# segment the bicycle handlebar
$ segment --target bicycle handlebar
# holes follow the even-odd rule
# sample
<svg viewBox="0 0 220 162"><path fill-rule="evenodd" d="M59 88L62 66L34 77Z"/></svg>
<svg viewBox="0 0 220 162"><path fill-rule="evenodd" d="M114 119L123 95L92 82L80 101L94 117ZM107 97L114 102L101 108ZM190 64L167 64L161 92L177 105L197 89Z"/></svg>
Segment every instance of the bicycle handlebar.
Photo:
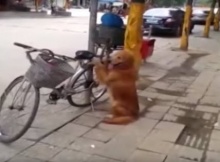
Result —
<svg viewBox="0 0 220 162"><path fill-rule="evenodd" d="M15 42L14 45L20 47L27 49L29 49L33 48L33 47L20 43Z"/></svg>
<svg viewBox="0 0 220 162"><path fill-rule="evenodd" d="M46 53L45 52L49 55L51 55L51 57L54 57L55 56L60 58L64 60L77 61L81 61L81 60L74 58L63 55L56 54L52 51L48 49L38 49L31 46L16 42L15 41L14 45L20 47L21 47L28 50L26 51L27 57L31 63L34 63L34 61L31 56L31 53L34 52L42 52ZM96 55L95 55L94 57L100 57Z"/></svg>
<svg viewBox="0 0 220 162"><path fill-rule="evenodd" d="M47 54L52 56L53 58L54 56L64 59L62 60L67 60L76 61L76 59L74 59L74 58L63 55L56 54L52 51L48 49L38 49L31 46L16 42L15 41L14 45L20 47L21 47L28 50L29 51L26 51L27 56L31 63L35 62L34 61L31 56L30 54L33 52L47 52Z"/></svg>

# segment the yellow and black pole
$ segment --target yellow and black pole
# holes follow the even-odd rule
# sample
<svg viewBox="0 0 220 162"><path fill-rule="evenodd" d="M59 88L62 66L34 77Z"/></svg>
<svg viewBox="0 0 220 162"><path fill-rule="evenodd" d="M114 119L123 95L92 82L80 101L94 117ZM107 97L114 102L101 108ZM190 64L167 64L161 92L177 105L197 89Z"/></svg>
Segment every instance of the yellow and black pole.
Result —
<svg viewBox="0 0 220 162"><path fill-rule="evenodd" d="M187 0L186 5L186 9L184 17L184 22L182 30L182 34L181 38L180 49L183 50L188 50L188 42L189 42L188 40L190 28L191 19L192 11L192 6L193 0Z"/></svg>
<svg viewBox="0 0 220 162"><path fill-rule="evenodd" d="M214 31L219 31L220 25L219 26L220 16L220 0L218 0L218 9L216 15L215 13L214 24Z"/></svg>
<svg viewBox="0 0 220 162"><path fill-rule="evenodd" d="M209 14L206 20L205 28L204 29L203 36L208 38L209 36L210 26L213 20L214 15L214 11L216 3L217 0L212 0L212 2Z"/></svg>
<svg viewBox="0 0 220 162"><path fill-rule="evenodd" d="M129 13L127 26L126 27L125 39L124 46L125 50L127 50L131 51L134 55L136 68L137 68L138 71L141 63L141 57L140 52L142 41L142 30L143 18L143 14L145 7L145 0L131 0Z"/></svg>

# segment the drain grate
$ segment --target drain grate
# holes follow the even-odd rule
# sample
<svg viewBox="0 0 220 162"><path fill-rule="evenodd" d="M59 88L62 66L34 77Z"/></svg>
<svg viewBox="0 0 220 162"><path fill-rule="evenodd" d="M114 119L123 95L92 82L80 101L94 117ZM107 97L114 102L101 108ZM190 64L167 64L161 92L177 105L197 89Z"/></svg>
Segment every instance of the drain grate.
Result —
<svg viewBox="0 0 220 162"><path fill-rule="evenodd" d="M208 120L203 119L203 117L205 113L204 112L196 111L189 111L190 115L187 115L183 117L178 117L178 118L177 122L182 124L187 125L178 139L176 143L180 145L186 146L202 150L206 149L208 146L214 123L218 120L217 119L218 115L213 113L211 115L210 119Z"/></svg>

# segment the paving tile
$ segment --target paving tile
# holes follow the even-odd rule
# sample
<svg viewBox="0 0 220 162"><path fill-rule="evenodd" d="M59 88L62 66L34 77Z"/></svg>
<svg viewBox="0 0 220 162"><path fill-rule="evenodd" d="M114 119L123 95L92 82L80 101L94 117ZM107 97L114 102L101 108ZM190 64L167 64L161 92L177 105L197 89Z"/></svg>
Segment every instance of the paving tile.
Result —
<svg viewBox="0 0 220 162"><path fill-rule="evenodd" d="M211 120L212 116L212 113L204 113L203 118L205 120Z"/></svg>
<svg viewBox="0 0 220 162"><path fill-rule="evenodd" d="M107 158L101 157L96 155L92 155L86 162L121 162L116 160L115 160Z"/></svg>
<svg viewBox="0 0 220 162"><path fill-rule="evenodd" d="M164 154L168 154L171 149L173 148L174 144L170 142L162 141L161 141L157 139L153 139L153 140L150 138L146 138L138 148L143 150L159 153Z"/></svg>
<svg viewBox="0 0 220 162"><path fill-rule="evenodd" d="M105 117L108 113L108 111L104 111L94 110L96 111L91 111L85 114L85 115L92 116L94 117L101 118Z"/></svg>
<svg viewBox="0 0 220 162"><path fill-rule="evenodd" d="M167 95L163 94L159 94L156 98L161 100L170 101L176 101L178 97L177 96Z"/></svg>
<svg viewBox="0 0 220 162"><path fill-rule="evenodd" d="M220 152L220 140L211 140L210 139L209 144L208 150L216 152Z"/></svg>
<svg viewBox="0 0 220 162"><path fill-rule="evenodd" d="M219 96L205 96L200 100L200 104L205 105L209 105L216 106L220 107L220 103Z"/></svg>
<svg viewBox="0 0 220 162"><path fill-rule="evenodd" d="M168 111L170 107L170 106L156 105L155 105L151 107L147 110L154 112L157 112L164 113Z"/></svg>
<svg viewBox="0 0 220 162"><path fill-rule="evenodd" d="M7 162L44 162L44 161L32 158L24 156L18 155L17 155L10 160Z"/></svg>
<svg viewBox="0 0 220 162"><path fill-rule="evenodd" d="M45 161L49 160L63 149L53 146L40 143L37 143L37 144L28 149L23 152L22 153L21 155L30 157L38 159Z"/></svg>
<svg viewBox="0 0 220 162"><path fill-rule="evenodd" d="M91 155L80 152L75 151L66 149L62 151L51 159L50 161L53 162L63 162L61 161L66 162L86 162L86 160L90 158Z"/></svg>
<svg viewBox="0 0 220 162"><path fill-rule="evenodd" d="M79 124L84 126L93 127L100 123L102 119L100 118L90 116L86 115L83 115L81 116L74 121L74 123Z"/></svg>
<svg viewBox="0 0 220 162"><path fill-rule="evenodd" d="M147 112L145 115L145 117L150 119L161 120L163 118L164 114L165 113L155 112Z"/></svg>
<svg viewBox="0 0 220 162"><path fill-rule="evenodd" d="M144 113L147 108L146 106L148 105L144 104L143 104L139 102L139 113L141 114L143 111Z"/></svg>
<svg viewBox="0 0 220 162"><path fill-rule="evenodd" d="M81 137L81 138L76 139L73 144L71 144L68 148L76 151L80 151L85 153L89 153L90 154L95 153L101 149L103 148L104 143L102 142L90 139Z"/></svg>
<svg viewBox="0 0 220 162"><path fill-rule="evenodd" d="M219 162L220 153L218 152L212 152L208 151L206 155L206 162Z"/></svg>
<svg viewBox="0 0 220 162"><path fill-rule="evenodd" d="M152 120L144 118L140 118L139 120L127 126L121 131L113 138L107 143L103 146L103 148L96 153L98 155L122 161L127 159L127 157L131 155L131 154L135 149L142 141L146 136L152 129L156 124L159 121L155 120Z"/></svg>
<svg viewBox="0 0 220 162"><path fill-rule="evenodd" d="M72 134L72 136L78 137L84 134L90 130L92 128L88 127L82 125L71 123L70 123L66 125L62 128L57 131L70 134Z"/></svg>
<svg viewBox="0 0 220 162"><path fill-rule="evenodd" d="M178 120L178 116L170 114L166 114L163 118L163 121L172 122L176 122Z"/></svg>
<svg viewBox="0 0 220 162"><path fill-rule="evenodd" d="M219 140L220 142L220 131L217 130L213 130L212 132L211 139L214 140Z"/></svg>
<svg viewBox="0 0 220 162"><path fill-rule="evenodd" d="M187 146L175 145L173 149L172 148L169 154L169 156L172 156L181 158L190 160L195 161L200 161L203 155L203 150L199 150L194 148L188 147Z"/></svg>
<svg viewBox="0 0 220 162"><path fill-rule="evenodd" d="M17 154L34 144L35 143L27 140L19 139L20 140L16 141L13 143L9 145L5 145L0 143L0 159L1 161L5 161L10 159Z"/></svg>
<svg viewBox="0 0 220 162"><path fill-rule="evenodd" d="M159 94L154 92L143 91L137 95L143 97L148 98L156 98Z"/></svg>
<svg viewBox="0 0 220 162"><path fill-rule="evenodd" d="M167 112L170 114L178 116L185 116L186 112L185 110L177 108L172 108Z"/></svg>
<svg viewBox="0 0 220 162"><path fill-rule="evenodd" d="M26 132L22 138L26 139L35 140L36 140L48 133L50 130L49 129L35 128L29 128L27 132Z"/></svg>
<svg viewBox="0 0 220 162"><path fill-rule="evenodd" d="M103 130L109 131L112 132L116 132L123 131L123 129L127 126L123 125L114 125L102 123L100 123L96 128Z"/></svg>
<svg viewBox="0 0 220 162"><path fill-rule="evenodd" d="M200 111L214 113L219 113L220 112L220 108L209 106L198 105L196 108L197 111Z"/></svg>
<svg viewBox="0 0 220 162"><path fill-rule="evenodd" d="M95 140L103 142L106 142L110 140L110 139L116 134L112 132L99 129L95 129L97 128L93 129L87 133L82 137L84 137Z"/></svg>
<svg viewBox="0 0 220 162"><path fill-rule="evenodd" d="M214 129L218 131L220 131L220 113L218 116L217 122L215 124Z"/></svg>
<svg viewBox="0 0 220 162"><path fill-rule="evenodd" d="M151 152L144 151L138 150L136 150L126 162L163 162L166 157L165 155L155 153Z"/></svg>
<svg viewBox="0 0 220 162"><path fill-rule="evenodd" d="M173 130L182 131L184 129L185 125L176 123L169 122L163 121L159 122L156 126L155 129L167 130L171 130L169 131Z"/></svg>
<svg viewBox="0 0 220 162"><path fill-rule="evenodd" d="M78 113L75 111L71 113L69 112L60 111L62 112L58 112L53 114L44 114L37 116L32 125L34 127L47 129L51 130L55 129L68 121L72 120L73 118L79 114L80 114L84 111L81 112L80 110ZM49 121L51 122L48 122Z"/></svg>
<svg viewBox="0 0 220 162"><path fill-rule="evenodd" d="M176 103L171 106L177 108L186 109L187 110L192 109L192 106L191 106L184 104Z"/></svg>
<svg viewBox="0 0 220 162"><path fill-rule="evenodd" d="M196 162L194 160L190 160L181 158L174 156L168 156L165 161L166 162Z"/></svg>
<svg viewBox="0 0 220 162"><path fill-rule="evenodd" d="M185 97L180 97L177 99L177 103L188 104L197 104L200 98L197 96L191 97L187 96Z"/></svg>
<svg viewBox="0 0 220 162"><path fill-rule="evenodd" d="M60 147L67 147L78 137L76 136L75 136L69 133L59 132L55 132L53 133L47 137L42 140L41 142L47 144Z"/></svg>
<svg viewBox="0 0 220 162"><path fill-rule="evenodd" d="M165 129L153 129L151 133L148 135L148 139L149 138L153 140L160 140L170 142L176 142L176 141L180 135L182 131L182 130Z"/></svg>
<svg viewBox="0 0 220 162"><path fill-rule="evenodd" d="M165 89L166 90L169 86L171 84L164 82L158 81L154 83L149 87L161 89Z"/></svg>

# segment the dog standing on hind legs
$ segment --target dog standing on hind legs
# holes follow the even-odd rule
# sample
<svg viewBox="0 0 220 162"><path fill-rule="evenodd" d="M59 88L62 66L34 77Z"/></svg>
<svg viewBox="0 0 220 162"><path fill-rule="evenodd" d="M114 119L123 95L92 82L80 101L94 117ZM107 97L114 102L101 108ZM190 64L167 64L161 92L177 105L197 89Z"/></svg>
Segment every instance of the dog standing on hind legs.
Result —
<svg viewBox="0 0 220 162"><path fill-rule="evenodd" d="M137 94L136 89L136 83L137 77L136 70L134 64L134 59L131 53L124 51L119 51L109 58L108 63L103 63L99 62L95 63L95 71L99 82L107 86L112 106L109 116L104 118L103 122L110 124L127 124L134 121L138 119L139 115L139 107Z"/></svg>

